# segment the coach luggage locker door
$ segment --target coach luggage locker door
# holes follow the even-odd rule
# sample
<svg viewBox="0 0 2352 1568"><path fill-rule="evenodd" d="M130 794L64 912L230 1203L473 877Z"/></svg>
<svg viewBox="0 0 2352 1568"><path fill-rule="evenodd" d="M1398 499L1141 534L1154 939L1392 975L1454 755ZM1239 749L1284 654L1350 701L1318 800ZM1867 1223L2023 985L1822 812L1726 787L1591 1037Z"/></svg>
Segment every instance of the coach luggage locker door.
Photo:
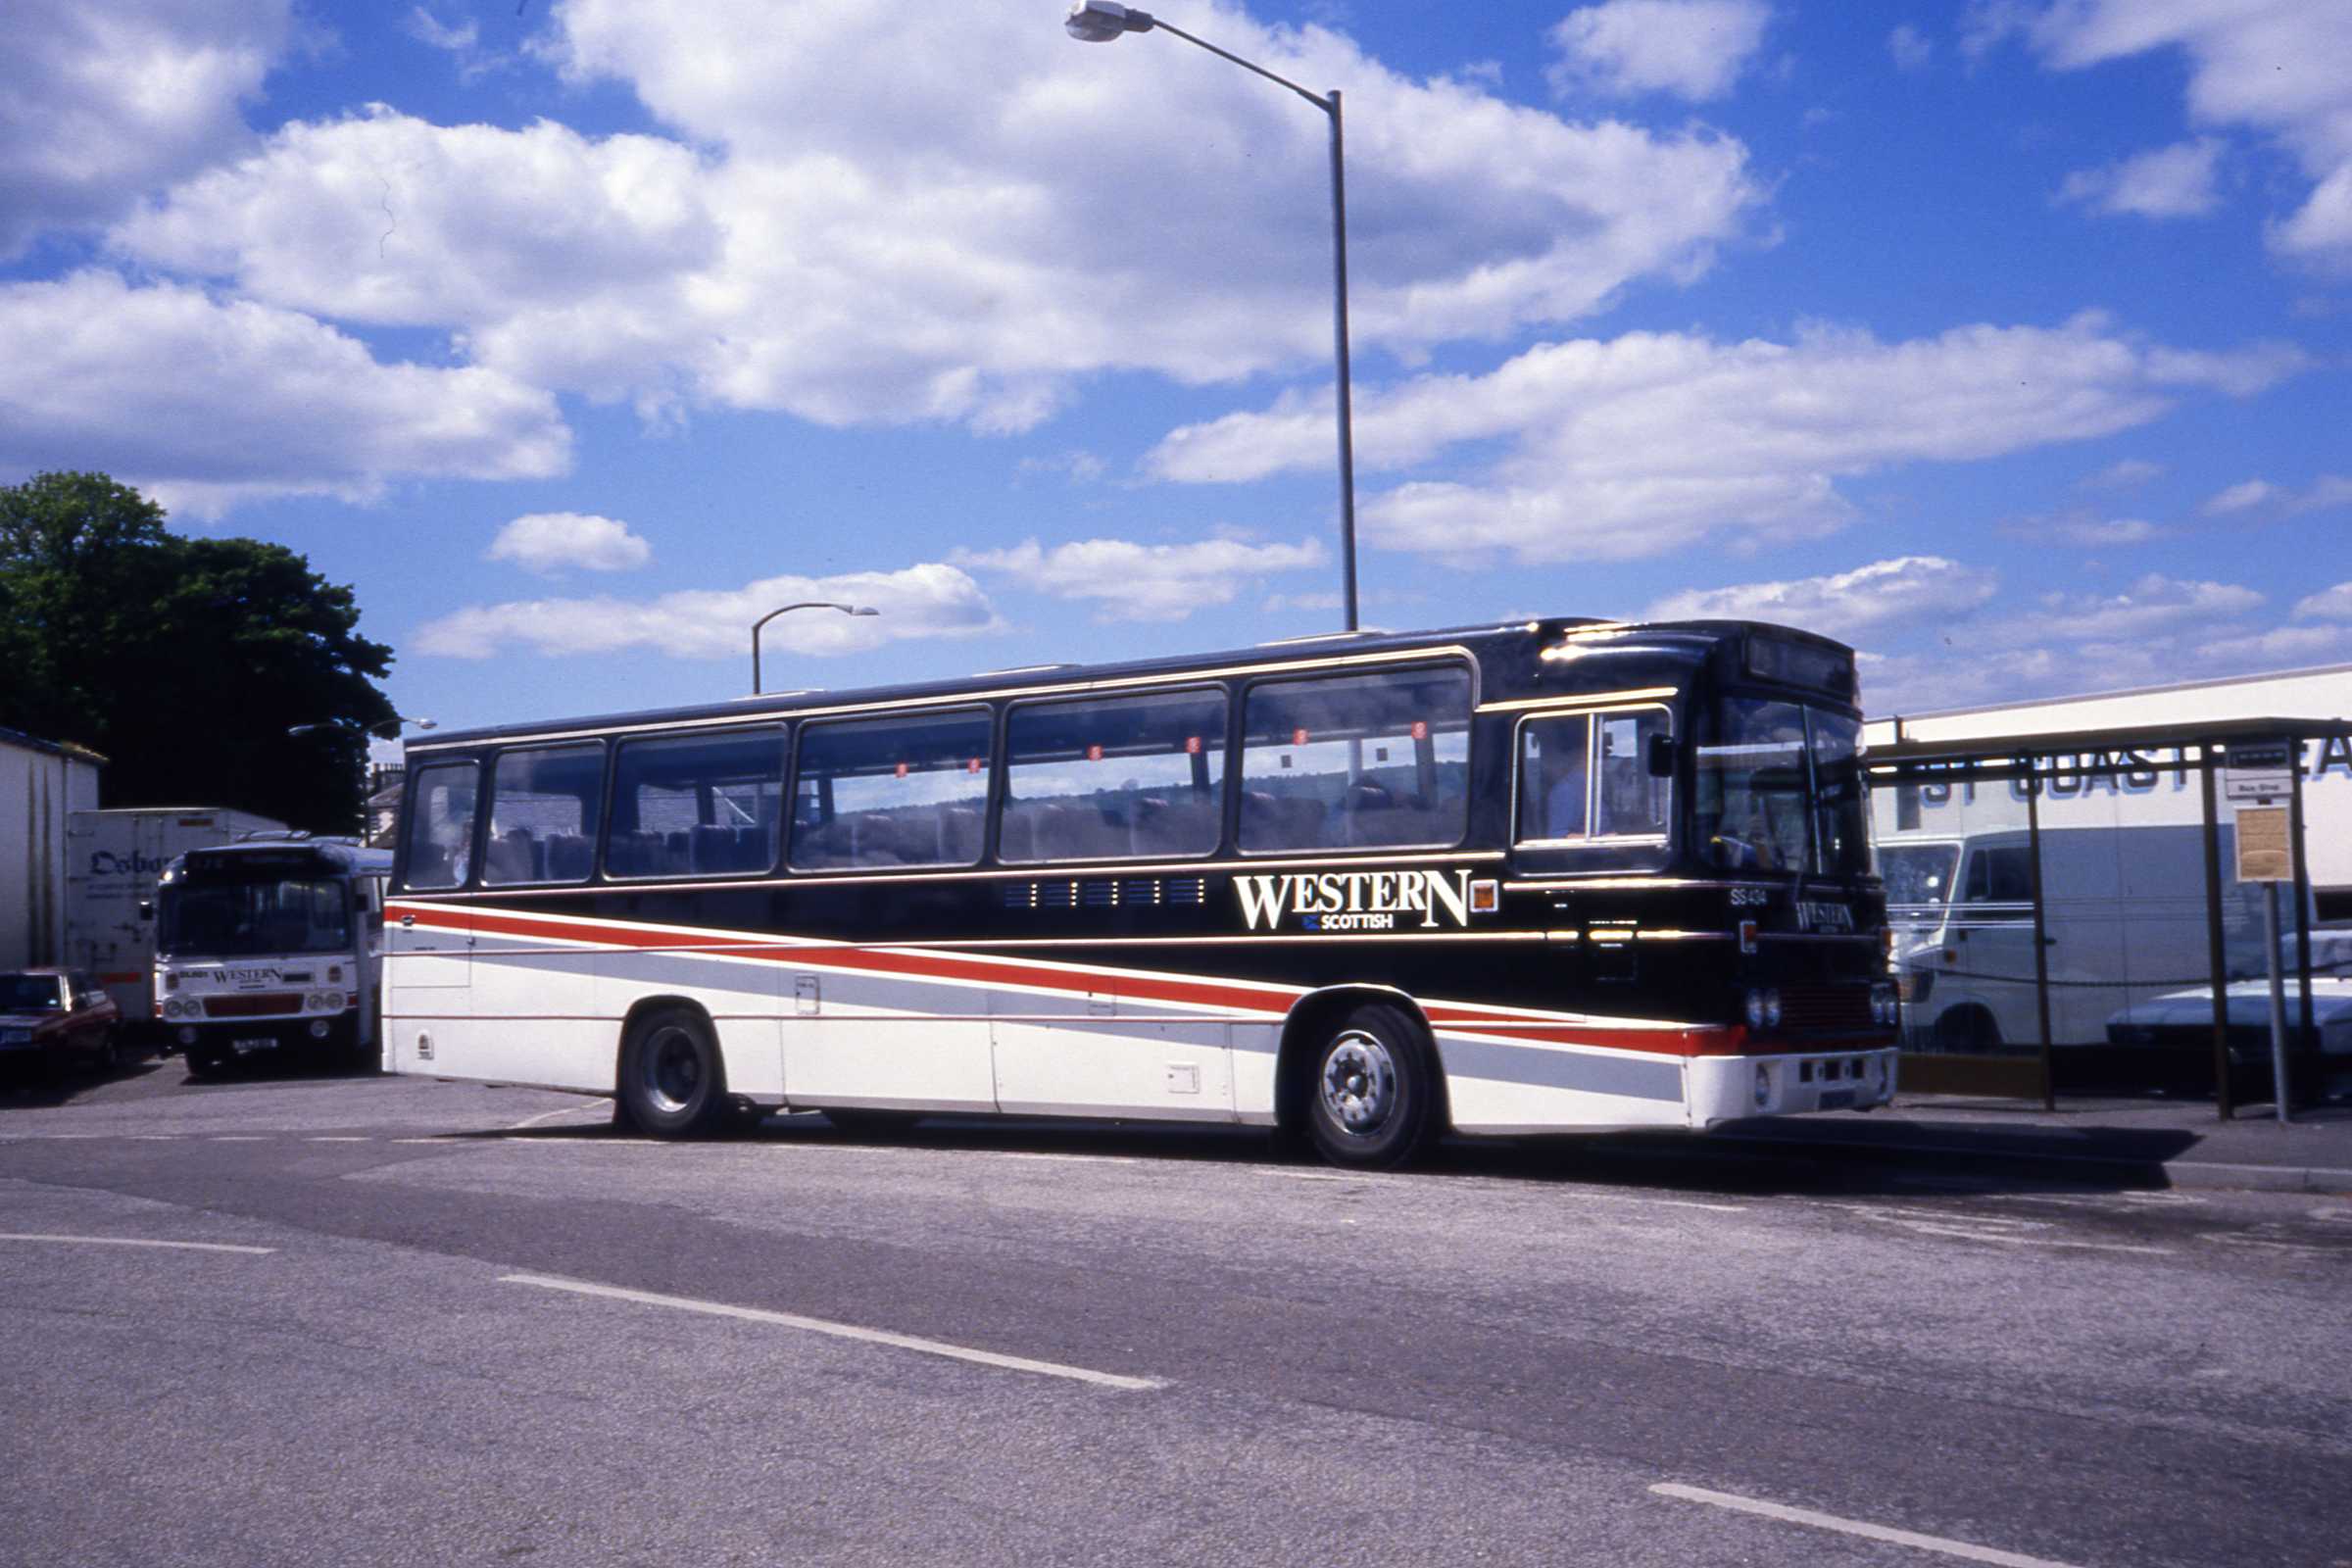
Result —
<svg viewBox="0 0 2352 1568"><path fill-rule="evenodd" d="M1235 1114L1228 1030L1223 1021L1187 1016L1113 990L1115 980L1100 976L1092 989L1077 986L1065 993L997 993L990 1024L998 1100L1003 1109L1012 1113L1111 1115L1189 1120L1231 1120Z"/></svg>
<svg viewBox="0 0 2352 1568"><path fill-rule="evenodd" d="M382 974L384 1049L386 1071L433 1071L439 1055L436 1038L444 1021L469 1016L472 1010L471 980L473 935L423 923L433 915L395 905L387 915Z"/></svg>
<svg viewBox="0 0 2352 1568"><path fill-rule="evenodd" d="M937 983L922 974L923 956L859 951L886 968L789 971L783 1046L785 1095L794 1106L985 1112L998 1108L990 1063L986 990L976 986Z"/></svg>

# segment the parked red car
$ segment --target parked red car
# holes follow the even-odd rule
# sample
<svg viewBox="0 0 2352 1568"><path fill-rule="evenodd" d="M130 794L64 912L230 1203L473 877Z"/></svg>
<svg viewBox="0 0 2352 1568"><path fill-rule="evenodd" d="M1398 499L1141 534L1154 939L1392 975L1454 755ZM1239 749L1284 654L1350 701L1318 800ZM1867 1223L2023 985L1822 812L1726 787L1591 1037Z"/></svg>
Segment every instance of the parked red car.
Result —
<svg viewBox="0 0 2352 1568"><path fill-rule="evenodd" d="M119 1065L120 1008L107 993L79 971L42 967L0 971L0 1060L32 1059L54 1076L76 1056L87 1060L95 1071Z"/></svg>

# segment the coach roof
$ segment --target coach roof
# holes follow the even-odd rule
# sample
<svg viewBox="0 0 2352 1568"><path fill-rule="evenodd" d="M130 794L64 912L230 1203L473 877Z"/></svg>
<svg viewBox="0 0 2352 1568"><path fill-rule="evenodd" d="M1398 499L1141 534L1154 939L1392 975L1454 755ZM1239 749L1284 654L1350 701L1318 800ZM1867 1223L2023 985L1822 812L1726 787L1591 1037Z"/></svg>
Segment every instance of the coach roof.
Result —
<svg viewBox="0 0 2352 1568"><path fill-rule="evenodd" d="M407 743L407 753L420 758L491 744L566 736L781 719L805 713L1082 691L1220 671L1278 671L1285 664L1375 661L1460 648L1490 659L1520 653L1533 672L1537 652L1564 638L1590 642L1588 653L1653 666L1658 675L1692 666L1725 639L1764 628L1761 623L1727 620L1629 623L1587 617L1544 618L1400 633L1371 631L1309 636L1232 650L1097 664L1050 663L931 681L864 688L786 690L673 708L445 731ZM1797 636L1835 648L1841 646L1800 631Z"/></svg>

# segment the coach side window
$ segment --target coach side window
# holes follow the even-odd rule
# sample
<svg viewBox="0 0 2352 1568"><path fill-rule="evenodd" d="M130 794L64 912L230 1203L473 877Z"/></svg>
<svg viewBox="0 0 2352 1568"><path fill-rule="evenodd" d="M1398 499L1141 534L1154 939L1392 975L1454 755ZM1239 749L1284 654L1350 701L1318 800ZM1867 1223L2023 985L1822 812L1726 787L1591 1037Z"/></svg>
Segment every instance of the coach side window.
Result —
<svg viewBox="0 0 2352 1568"><path fill-rule="evenodd" d="M803 870L974 864L980 857L983 814L991 782L992 719L985 711L958 711L803 725L800 731L790 864Z"/></svg>
<svg viewBox="0 0 2352 1568"><path fill-rule="evenodd" d="M407 828L403 888L419 892L463 887L467 878L477 800L478 767L472 761L428 764L418 769L406 785L412 800Z"/></svg>
<svg viewBox="0 0 2352 1568"><path fill-rule="evenodd" d="M1248 852L1455 844L1466 830L1471 682L1467 670L1449 666L1265 682L1251 688L1245 699L1240 848Z"/></svg>
<svg viewBox="0 0 2352 1568"><path fill-rule="evenodd" d="M592 871L602 805L604 749L599 743L512 750L500 755L493 772L483 876L484 885L586 881Z"/></svg>
<svg viewBox="0 0 2352 1568"><path fill-rule="evenodd" d="M999 835L1000 858L1011 862L1198 856L1213 851L1221 838L1227 699L1222 690L1028 704L1013 710L1007 720L1006 788Z"/></svg>
<svg viewBox="0 0 2352 1568"><path fill-rule="evenodd" d="M728 876L770 871L778 859L785 748L784 730L771 726L755 730L625 741L616 752L606 873L614 878Z"/></svg>

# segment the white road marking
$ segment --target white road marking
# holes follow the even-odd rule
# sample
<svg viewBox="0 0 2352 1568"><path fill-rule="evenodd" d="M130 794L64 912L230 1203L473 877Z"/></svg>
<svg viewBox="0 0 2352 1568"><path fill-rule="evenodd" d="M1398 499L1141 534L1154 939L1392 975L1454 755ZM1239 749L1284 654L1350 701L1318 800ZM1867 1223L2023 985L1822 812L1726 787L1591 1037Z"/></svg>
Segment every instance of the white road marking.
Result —
<svg viewBox="0 0 2352 1568"><path fill-rule="evenodd" d="M224 1142L256 1142L267 1141L264 1135L212 1135L208 1141Z"/></svg>
<svg viewBox="0 0 2352 1568"><path fill-rule="evenodd" d="M1718 1212L1745 1212L1743 1205L1703 1202L1692 1200L1655 1199L1637 1199L1631 1200L1642 1202L1649 1205L1688 1208Z"/></svg>
<svg viewBox="0 0 2352 1568"><path fill-rule="evenodd" d="M2226 1245L2249 1248L2309 1257L2334 1257L2342 1255L2342 1249L2244 1233L2211 1232L2199 1234L2201 1240Z"/></svg>
<svg viewBox="0 0 2352 1568"><path fill-rule="evenodd" d="M1922 1221L1900 1220L1893 1222L1917 1234L1948 1237L1988 1244L2098 1251L2150 1256L2173 1256L2171 1249L2128 1245L2071 1241L2039 1236L2025 1236L1971 1229L1962 1226Z"/></svg>
<svg viewBox="0 0 2352 1568"><path fill-rule="evenodd" d="M2003 1568L2073 1568L2068 1564L1991 1547L1851 1520L1821 1512L1671 1483L1660 1483L1648 1488L1655 1494L1938 1553Z"/></svg>
<svg viewBox="0 0 2352 1568"><path fill-rule="evenodd" d="M275 1248L235 1245L142 1239L55 1234L16 1233L0 1233L0 1242L27 1242L163 1249L261 1255L275 1252Z"/></svg>
<svg viewBox="0 0 2352 1568"><path fill-rule="evenodd" d="M1003 1354L897 1333L790 1314L539 1275L512 1274L499 1277L504 1282L791 1328L837 1338L891 1347L994 1367L1061 1378L1123 1391L1149 1391L1165 1387L1164 1380L1130 1377L1061 1364Z"/></svg>
<svg viewBox="0 0 2352 1568"><path fill-rule="evenodd" d="M568 1105L535 1115L505 1129L509 1131L526 1130L557 1117L594 1111L610 1113L610 1102L598 1100L572 1105Z"/></svg>
<svg viewBox="0 0 2352 1568"><path fill-rule="evenodd" d="M1091 1164L1134 1164L1142 1162L1133 1156L1047 1153L1043 1152L1007 1152L997 1156L1004 1159L1038 1161L1071 1162Z"/></svg>
<svg viewBox="0 0 2352 1568"><path fill-rule="evenodd" d="M2095 1242L2076 1241L2040 1234L2051 1229L2051 1222L1983 1214L1838 1204L1834 1206L1919 1234L1999 1245L2022 1246L2155 1256L2173 1256L2172 1249Z"/></svg>

